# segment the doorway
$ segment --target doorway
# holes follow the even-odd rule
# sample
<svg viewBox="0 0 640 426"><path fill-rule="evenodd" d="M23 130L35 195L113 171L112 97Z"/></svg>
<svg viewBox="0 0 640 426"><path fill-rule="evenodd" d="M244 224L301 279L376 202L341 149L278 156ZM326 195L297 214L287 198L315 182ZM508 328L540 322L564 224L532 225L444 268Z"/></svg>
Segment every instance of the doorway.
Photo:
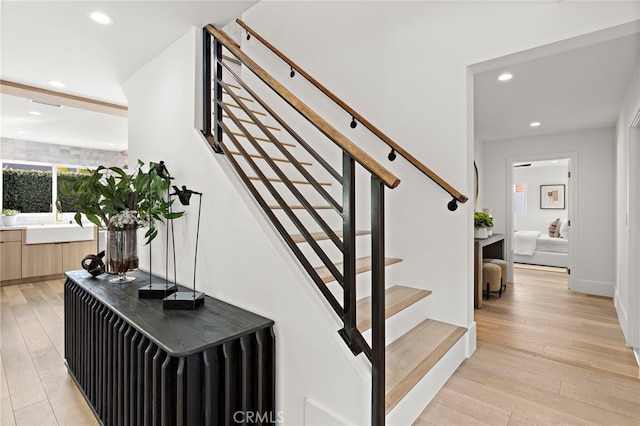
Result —
<svg viewBox="0 0 640 426"><path fill-rule="evenodd" d="M509 159L509 168L507 190L508 225L507 254L509 260L509 277L513 280L513 264L517 263L562 268L566 268L568 289L572 291L577 275L577 242L578 216L575 208L577 191L576 185L577 153L541 155L533 157Z"/></svg>

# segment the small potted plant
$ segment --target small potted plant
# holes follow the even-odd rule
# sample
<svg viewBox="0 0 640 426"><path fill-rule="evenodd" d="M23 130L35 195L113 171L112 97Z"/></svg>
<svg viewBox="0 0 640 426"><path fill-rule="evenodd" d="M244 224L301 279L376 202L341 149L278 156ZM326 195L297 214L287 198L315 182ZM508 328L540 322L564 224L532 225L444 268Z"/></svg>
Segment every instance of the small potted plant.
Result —
<svg viewBox="0 0 640 426"><path fill-rule="evenodd" d="M488 238L488 229L493 227L493 222L492 218L488 213L484 212L474 212L474 237L482 239Z"/></svg>
<svg viewBox="0 0 640 426"><path fill-rule="evenodd" d="M12 209L3 209L2 211L3 215L2 220L4 225L7 226L13 226L16 224L17 220L17 216L20 212L20 211Z"/></svg>

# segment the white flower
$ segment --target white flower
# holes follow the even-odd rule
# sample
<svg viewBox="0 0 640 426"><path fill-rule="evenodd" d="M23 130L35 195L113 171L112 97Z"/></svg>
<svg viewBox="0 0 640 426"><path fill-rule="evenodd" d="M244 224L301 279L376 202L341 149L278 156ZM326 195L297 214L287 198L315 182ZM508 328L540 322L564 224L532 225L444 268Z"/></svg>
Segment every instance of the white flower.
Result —
<svg viewBox="0 0 640 426"><path fill-rule="evenodd" d="M133 226L136 228L145 226L149 225L146 222L139 218L136 211L126 209L110 217L110 225L117 229L123 229L129 226Z"/></svg>

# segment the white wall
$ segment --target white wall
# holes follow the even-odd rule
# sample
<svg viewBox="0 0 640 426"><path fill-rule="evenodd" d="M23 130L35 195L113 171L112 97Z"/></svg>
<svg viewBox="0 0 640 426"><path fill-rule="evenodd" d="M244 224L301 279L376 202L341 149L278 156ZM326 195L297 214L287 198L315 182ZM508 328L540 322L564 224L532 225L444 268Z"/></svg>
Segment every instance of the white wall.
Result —
<svg viewBox="0 0 640 426"><path fill-rule="evenodd" d="M632 128L632 121L640 112L640 63L639 63L630 84L616 127L616 162L617 166L616 181L617 233L616 231L617 253L615 300L616 307L621 325L629 345L634 347L638 359L640 359L640 264L638 260L640 256L640 195L640 137L640 124Z"/></svg>
<svg viewBox="0 0 640 426"><path fill-rule="evenodd" d="M470 136L473 124L469 111L469 65L633 20L640 16L637 3L551 2L261 2L243 15L243 19L259 33L429 167L465 194L473 195L473 140ZM351 117L310 96L312 90L299 78L289 79L286 64L273 71L312 106L327 112L336 127L397 174L403 180L398 188L388 192L387 222L388 254L404 258L404 263L388 270L389 281L421 286L433 291L434 309L430 317L473 327L472 273L472 202L452 213L446 209L447 195L400 159L391 164L386 161L387 147L359 128L354 132L347 127ZM254 55L261 49L255 40L242 45Z"/></svg>
<svg viewBox="0 0 640 426"><path fill-rule="evenodd" d="M468 65L640 18L637 3L516 2L261 2L243 17L254 28L462 192L473 194L473 118L470 112L471 92ZM278 344L278 400L287 424L302 424L303 399L308 396L354 424L366 422L369 388L362 386L362 363L352 363L345 346L337 337L335 320L275 234L235 180L224 160L212 154L193 129L195 56L199 49L191 32L145 67L124 84L130 107L130 159L163 160L181 183L205 193L198 279L200 289L275 319ZM473 328L472 206L466 205L453 214L445 208L450 198L400 159L389 166L402 177L401 187L387 193L388 253L406 258L402 268L391 268L388 281L423 286L432 290L436 299L431 317ZM178 240L179 281L189 283L194 223L193 211L182 222ZM383 161L388 151L378 142L364 136L357 142ZM349 119L337 111L328 115L341 117L340 129L347 133ZM475 340L468 342L473 351ZM357 135L365 135L359 126Z"/></svg>
<svg viewBox="0 0 640 426"><path fill-rule="evenodd" d="M577 265L578 277L572 290L581 292L612 296L615 277L615 138L614 129L597 129L514 140L510 141L488 142L484 144L484 165L486 169L481 191L485 193L485 204L491 206L494 219L494 231L499 232L506 232L507 216L507 202L510 202L510 192L506 186L507 162L510 158L531 158L537 155L549 155L558 154L560 158L570 153L577 153L578 165L572 165L572 169L577 171L578 203L573 213L579 219L571 226L571 236L579 241Z"/></svg>
<svg viewBox="0 0 640 426"><path fill-rule="evenodd" d="M565 163L564 165L553 165L538 167L535 166L514 168L514 184L526 184L526 214L522 215L514 214L513 230L533 230L547 233L549 224L556 219L563 219L567 218L568 210L568 168ZM565 185L565 209L540 209L540 185L561 184Z"/></svg>
<svg viewBox="0 0 640 426"><path fill-rule="evenodd" d="M194 87L197 70L195 58L200 49L198 38L200 30L193 29L130 78L123 87L129 103L129 160L134 163L138 157L146 162L164 160L177 185L184 185L203 194L197 285L198 290L275 320L277 371L277 410L281 412L286 424L302 424L304 420L304 399L311 398L329 407L340 407L339 414L351 424L363 424L370 396L367 384L370 373L368 363L354 357L337 334L340 327L333 313L314 289L309 280L254 205L234 179L224 157L213 154L194 127ZM197 215L197 199L193 196L186 217L176 221L176 244L178 251L178 282L187 285L192 283L194 246ZM154 240L154 273L164 273L164 237ZM139 247L141 269L148 269L148 247Z"/></svg>

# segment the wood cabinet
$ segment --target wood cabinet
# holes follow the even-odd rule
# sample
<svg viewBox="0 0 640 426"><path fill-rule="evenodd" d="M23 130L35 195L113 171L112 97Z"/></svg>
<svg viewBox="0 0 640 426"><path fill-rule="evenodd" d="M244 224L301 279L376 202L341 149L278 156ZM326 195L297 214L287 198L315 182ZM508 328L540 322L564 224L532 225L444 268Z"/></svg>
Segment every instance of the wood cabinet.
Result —
<svg viewBox="0 0 640 426"><path fill-rule="evenodd" d="M58 274L62 274L62 245L67 243L53 243L51 244L31 244L22 246L22 278L26 278Z"/></svg>
<svg viewBox="0 0 640 426"><path fill-rule="evenodd" d="M21 277L22 271L22 266L21 262L22 256L22 252L21 231L17 230L13 230L11 231L4 231L0 232L0 280L2 281L22 278Z"/></svg>
<svg viewBox="0 0 640 426"><path fill-rule="evenodd" d="M81 269L81 260L88 254L96 254L97 250L97 243L94 239L89 241L79 241L62 244L62 273L73 270Z"/></svg>
<svg viewBox="0 0 640 426"><path fill-rule="evenodd" d="M89 277L85 271L68 272L64 294L64 353L69 372L102 424L109 425L236 425L239 418L260 418L254 424L275 424L276 415L276 343L273 328L273 321L206 295L204 304L196 311L164 311L162 303L138 298L138 287L150 277L139 270L130 273L138 279L131 285L110 285L108 276ZM181 286L179 291L190 291Z"/></svg>
<svg viewBox="0 0 640 426"><path fill-rule="evenodd" d="M95 254L97 249L96 232L94 232L94 239L86 241L34 244L26 244L25 230L0 230L0 252L1 258L0 279L3 285L20 283L20 280L31 281L38 277L46 278L57 275L61 275L67 271L81 269L81 260L88 254Z"/></svg>

